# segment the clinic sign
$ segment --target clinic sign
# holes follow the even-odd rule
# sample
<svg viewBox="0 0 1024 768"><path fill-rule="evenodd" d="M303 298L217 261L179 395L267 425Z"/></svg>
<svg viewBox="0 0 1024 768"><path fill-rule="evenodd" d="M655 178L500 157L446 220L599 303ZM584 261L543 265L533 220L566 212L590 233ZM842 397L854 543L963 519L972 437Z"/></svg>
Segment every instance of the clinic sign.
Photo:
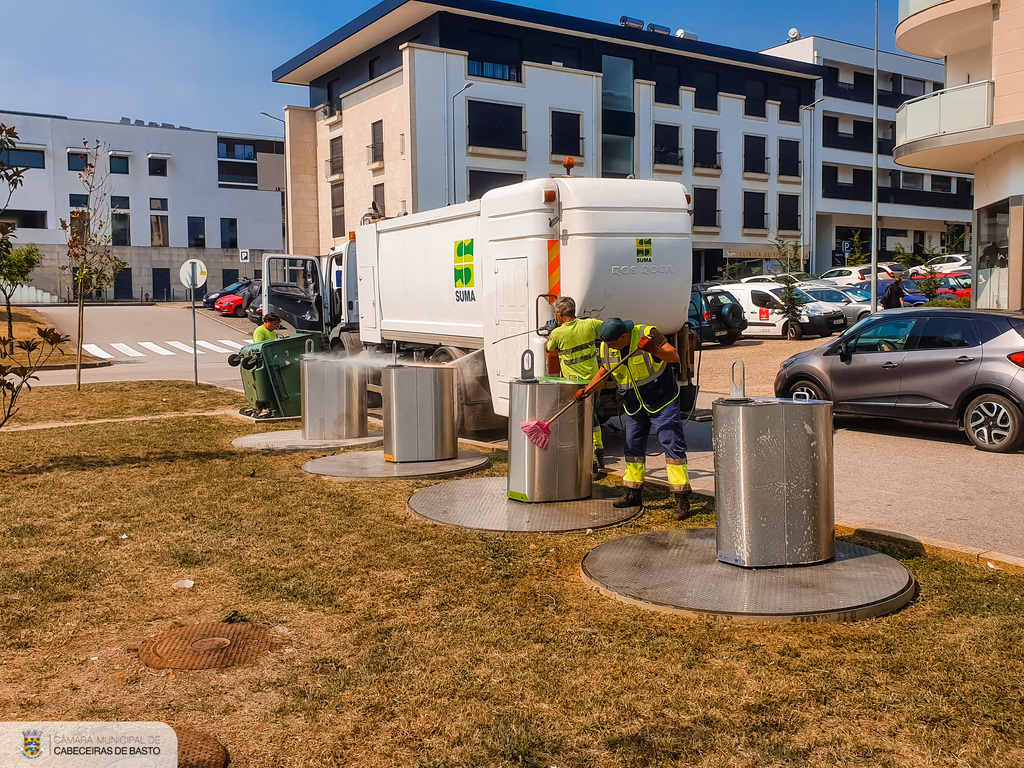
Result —
<svg viewBox="0 0 1024 768"><path fill-rule="evenodd" d="M120 768L177 768L177 737L173 729L165 723L150 722L0 722L0 768L25 768L29 766L46 766L50 768L107 768L114 765Z"/></svg>

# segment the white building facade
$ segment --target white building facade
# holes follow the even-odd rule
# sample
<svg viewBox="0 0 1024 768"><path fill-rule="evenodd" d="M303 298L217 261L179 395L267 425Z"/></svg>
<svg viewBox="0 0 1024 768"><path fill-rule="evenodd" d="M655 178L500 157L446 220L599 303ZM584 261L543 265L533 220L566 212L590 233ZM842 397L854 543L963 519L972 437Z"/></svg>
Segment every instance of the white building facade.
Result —
<svg viewBox="0 0 1024 768"><path fill-rule="evenodd" d="M222 133L122 119L119 123L70 119L65 117L0 111L0 122L15 127L19 135L16 150L4 162L27 168L24 185L15 192L4 218L17 224L15 246L36 242L44 256L44 265L32 275L33 286L65 300L72 295L68 277L58 269L66 260L66 238L59 222L86 201L79 173L86 160L84 144L100 144L108 178L114 254L129 264L104 298L118 300L185 298L185 291L178 279L179 265L189 258L203 259L209 270L207 289L219 288L242 276L255 276L258 252L283 249L282 196L284 185L283 143L280 137ZM250 250L251 263L240 262L241 250Z"/></svg>

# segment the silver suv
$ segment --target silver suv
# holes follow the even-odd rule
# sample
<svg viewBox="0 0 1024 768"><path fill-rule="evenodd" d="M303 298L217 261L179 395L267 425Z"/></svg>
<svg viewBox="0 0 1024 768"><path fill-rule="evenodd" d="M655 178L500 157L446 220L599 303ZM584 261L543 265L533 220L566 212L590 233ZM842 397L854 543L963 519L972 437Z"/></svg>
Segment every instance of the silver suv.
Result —
<svg viewBox="0 0 1024 768"><path fill-rule="evenodd" d="M774 384L777 397L791 397L797 393L815 399L834 401L834 412L889 418L957 424L980 451L1015 452L1024 441L1024 312L927 308L891 310L869 316L824 346L797 354L783 362Z"/></svg>

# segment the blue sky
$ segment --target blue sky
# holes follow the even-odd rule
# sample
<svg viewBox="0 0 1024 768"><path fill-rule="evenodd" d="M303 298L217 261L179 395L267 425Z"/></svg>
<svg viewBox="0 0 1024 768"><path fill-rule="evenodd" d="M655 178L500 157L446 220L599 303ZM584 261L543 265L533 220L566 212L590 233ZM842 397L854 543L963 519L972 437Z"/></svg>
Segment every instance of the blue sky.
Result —
<svg viewBox="0 0 1024 768"><path fill-rule="evenodd" d="M14 111L37 112L116 122L123 117L231 132L279 134L281 125L259 114L263 111L278 115L285 104L306 104L305 89L272 83L271 71L376 4L376 0L178 0L167 2L152 0L37 0L30 2L5 1L1 15L4 31L0 52L0 107ZM757 51L784 42L788 28L797 27L804 36L817 35L868 46L873 44L874 3L869 0L714 0L702 3L654 0L641 4L607 0L522 0L517 4L616 24L622 14L696 33L702 41ZM882 50L896 51L893 32L897 18L897 0L879 0L879 45Z"/></svg>

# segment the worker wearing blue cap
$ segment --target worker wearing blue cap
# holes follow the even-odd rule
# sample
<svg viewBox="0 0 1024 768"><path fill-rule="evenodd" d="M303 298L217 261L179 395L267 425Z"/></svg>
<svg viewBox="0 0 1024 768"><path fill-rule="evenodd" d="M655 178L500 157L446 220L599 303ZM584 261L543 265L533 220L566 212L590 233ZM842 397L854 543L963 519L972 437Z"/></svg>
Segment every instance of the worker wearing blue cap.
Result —
<svg viewBox="0 0 1024 768"><path fill-rule="evenodd" d="M646 444L652 428L665 451L669 486L675 497L674 519L683 520L690 516L689 498L691 494L682 419L678 405L679 390L674 371L668 364L680 362L678 352L654 325L639 326L619 318L609 318L603 322L599 332L601 343L599 353L600 369L590 384L576 395L581 399L587 397L603 380L608 370L616 381L617 391L624 401L625 452L626 468L623 481L627 489L626 495L613 504L620 508L642 506L642 490L645 479ZM624 365L614 366L628 356Z"/></svg>

